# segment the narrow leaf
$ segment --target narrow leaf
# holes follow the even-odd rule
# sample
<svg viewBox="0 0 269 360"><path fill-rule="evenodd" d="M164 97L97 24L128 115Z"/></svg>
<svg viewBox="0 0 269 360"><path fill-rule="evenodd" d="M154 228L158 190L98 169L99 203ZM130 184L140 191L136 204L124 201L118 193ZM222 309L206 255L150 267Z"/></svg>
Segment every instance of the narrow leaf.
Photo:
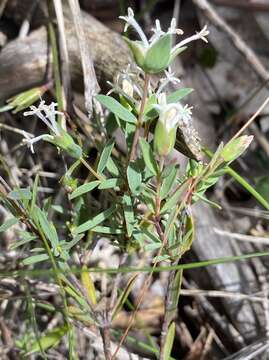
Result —
<svg viewBox="0 0 269 360"><path fill-rule="evenodd" d="M82 284L87 292L87 294L93 305L96 305L97 302L96 297L96 293L94 284L89 273L86 265L84 265L82 269L81 278L81 280Z"/></svg>
<svg viewBox="0 0 269 360"><path fill-rule="evenodd" d="M126 195L124 195L123 198L123 208L125 221L126 225L127 233L128 237L131 237L133 230L135 222L135 218L134 216L132 200L130 196Z"/></svg>
<svg viewBox="0 0 269 360"><path fill-rule="evenodd" d="M19 189L13 190L8 194L8 198L15 200L31 200L32 196L31 192L29 188L21 188Z"/></svg>
<svg viewBox="0 0 269 360"><path fill-rule="evenodd" d="M49 257L47 254L40 254L38 255L34 255L27 258L22 261L23 264L26 265L30 265L44 261L50 258Z"/></svg>
<svg viewBox="0 0 269 360"><path fill-rule="evenodd" d="M95 188L100 184L100 181L98 180L94 181L91 182L87 183L86 183L80 186L74 191L69 195L69 199L71 200L76 198L91 191Z"/></svg>
<svg viewBox="0 0 269 360"><path fill-rule="evenodd" d="M161 199L163 199L168 195L174 184L177 176L177 169L176 165L171 171L169 175L166 177L165 178L161 187L160 196L161 194Z"/></svg>
<svg viewBox="0 0 269 360"><path fill-rule="evenodd" d="M170 356L172 349L174 341L175 333L175 322L172 322L169 327L168 330L164 347L164 358L165 360L170 358Z"/></svg>
<svg viewBox="0 0 269 360"><path fill-rule="evenodd" d="M118 101L111 97L106 95L98 95L97 94L96 99L109 110L121 119L127 122L134 123L136 123L136 118L131 112L121 105Z"/></svg>
<svg viewBox="0 0 269 360"><path fill-rule="evenodd" d="M137 163L133 162L131 163L130 163L127 169L127 178L129 186L130 189L133 194L136 195L140 192L141 182L142 184L142 178L141 171L138 166Z"/></svg>
<svg viewBox="0 0 269 360"><path fill-rule="evenodd" d="M112 150L114 146L114 140L112 139L110 139L106 144L101 154L98 165L97 170L98 173L102 173L106 166L111 154Z"/></svg>
<svg viewBox="0 0 269 360"><path fill-rule="evenodd" d="M68 331L68 327L69 326L65 325L64 326L57 328L54 329L50 331L39 339L39 341L35 341L31 344L28 354L27 352L27 356L40 351L40 347L44 350L45 350L52 347L57 345L61 339Z"/></svg>
<svg viewBox="0 0 269 360"><path fill-rule="evenodd" d="M148 142L146 142L146 140L140 137L139 142L142 152L144 161L149 170L155 175L159 174L158 173L158 166L154 158L154 156L150 146Z"/></svg>
<svg viewBox="0 0 269 360"><path fill-rule="evenodd" d="M74 230L74 235L79 234L87 231L90 230L101 223L106 219L110 217L115 211L116 209L116 205L112 205L110 208L100 213L93 218L80 225Z"/></svg>
<svg viewBox="0 0 269 360"><path fill-rule="evenodd" d="M120 312L124 305L124 304L128 297L131 291L136 280L138 275L136 274L129 279L129 280L124 290L121 295L120 295L112 312L112 319L114 319L119 312Z"/></svg>
<svg viewBox="0 0 269 360"><path fill-rule="evenodd" d="M177 90L167 96L167 103L175 103L177 102L186 96L190 94L193 90L192 88L184 88Z"/></svg>
<svg viewBox="0 0 269 360"><path fill-rule="evenodd" d="M109 178L111 179L106 179L102 181L98 187L98 189L102 190L107 189L119 187L121 184L122 186L122 180L117 178Z"/></svg>

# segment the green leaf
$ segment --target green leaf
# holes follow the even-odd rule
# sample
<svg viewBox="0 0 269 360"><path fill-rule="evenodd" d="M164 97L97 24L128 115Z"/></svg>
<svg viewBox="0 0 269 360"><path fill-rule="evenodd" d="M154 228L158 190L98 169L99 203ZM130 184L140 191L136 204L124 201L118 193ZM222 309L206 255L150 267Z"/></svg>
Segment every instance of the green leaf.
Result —
<svg viewBox="0 0 269 360"><path fill-rule="evenodd" d="M155 175L159 174L158 173L158 166L154 157L154 155L150 146L150 145L145 139L141 138L140 137L139 142L142 152L143 158L148 169Z"/></svg>
<svg viewBox="0 0 269 360"><path fill-rule="evenodd" d="M164 346L164 358L165 360L170 358L170 356L172 349L174 341L175 333L175 322L172 322L169 327L168 330L165 343Z"/></svg>
<svg viewBox="0 0 269 360"><path fill-rule="evenodd" d="M98 189L102 190L107 189L119 187L122 183L123 182L122 179L116 178L109 178L111 179L106 179L101 181L100 186L99 184Z"/></svg>
<svg viewBox="0 0 269 360"><path fill-rule="evenodd" d="M161 188L160 193L161 199L163 199L168 195L172 188L174 184L177 177L177 173L178 169L177 166L174 165L174 166L171 171L169 175L168 176L164 178Z"/></svg>
<svg viewBox="0 0 269 360"><path fill-rule="evenodd" d="M32 194L30 190L30 188L20 188L18 189L10 191L7 197L14 200L31 200L32 196Z"/></svg>
<svg viewBox="0 0 269 360"><path fill-rule="evenodd" d="M133 209L133 205L131 197L127 195L124 195L123 198L123 208L125 221L126 225L127 233L128 237L131 237L133 230L135 222L135 219Z"/></svg>
<svg viewBox="0 0 269 360"><path fill-rule="evenodd" d="M90 230L101 223L106 219L110 217L116 210L116 205L114 204L108 209L100 213L93 218L80 225L74 230L74 235L79 234L87 231Z"/></svg>
<svg viewBox="0 0 269 360"><path fill-rule="evenodd" d="M109 158L106 165L107 170L109 171L111 175L115 177L119 177L120 175L119 169L118 168L114 160L110 157Z"/></svg>
<svg viewBox="0 0 269 360"><path fill-rule="evenodd" d="M187 215L185 226L185 232L182 240L182 244L180 248L180 255L182 255L190 249L193 241L194 239L195 232L194 227L194 223L193 218L191 213L190 211Z"/></svg>
<svg viewBox="0 0 269 360"><path fill-rule="evenodd" d="M24 234L21 232L20 236L22 239L23 240L13 242L9 247L10 250L13 250L19 247L36 239L36 236L26 232Z"/></svg>
<svg viewBox="0 0 269 360"><path fill-rule="evenodd" d="M34 185L33 184L32 198L31 202L30 213L32 213L34 208L34 206L36 203L38 188L39 179L39 175L37 174L35 178Z"/></svg>
<svg viewBox="0 0 269 360"><path fill-rule="evenodd" d="M114 146L114 139L110 139L106 144L100 156L99 163L98 162L97 172L101 174L105 168L110 157Z"/></svg>
<svg viewBox="0 0 269 360"><path fill-rule="evenodd" d="M6 231L14 225L18 223L19 220L17 218L13 217L14 218L11 218L5 221L0 227L0 232L2 232Z"/></svg>
<svg viewBox="0 0 269 360"><path fill-rule="evenodd" d="M100 184L100 181L98 180L94 181L91 182L87 183L86 183L80 186L74 191L69 195L69 199L71 200L91 191L95 188Z"/></svg>
<svg viewBox="0 0 269 360"><path fill-rule="evenodd" d="M56 328L48 332L44 335L39 338L39 339L32 343L28 352L26 355L28 356L34 353L41 351L40 346L43 350L43 351L55 346L59 343L62 338L68 331L68 327L69 326L65 325L64 326Z"/></svg>
<svg viewBox="0 0 269 360"><path fill-rule="evenodd" d="M91 231L96 233L111 234L122 234L124 233L123 229L116 228L105 226L97 226L93 228L92 227Z"/></svg>
<svg viewBox="0 0 269 360"><path fill-rule="evenodd" d="M160 248L162 245L162 243L160 242L158 243L152 243L145 245L144 249L145 249L146 252L155 251L155 250Z"/></svg>
<svg viewBox="0 0 269 360"><path fill-rule="evenodd" d="M124 305L131 291L136 280L138 275L136 274L129 279L129 280L124 290L119 297L114 308L112 312L112 319L114 319L119 312L120 312Z"/></svg>
<svg viewBox="0 0 269 360"><path fill-rule="evenodd" d="M136 195L139 194L141 186L142 180L141 170L140 169L137 162L131 162L127 168L127 178L130 190L131 190L132 194Z"/></svg>
<svg viewBox="0 0 269 360"><path fill-rule="evenodd" d="M81 282L87 293L87 294L93 305L96 305L97 302L96 297L96 293L94 283L91 277L87 267L86 265L83 265L82 269L81 278Z"/></svg>
<svg viewBox="0 0 269 360"><path fill-rule="evenodd" d="M48 221L47 216L44 211L43 211L37 207L35 207L35 211L41 228L46 237L50 242L53 248L56 248L59 244L58 236L54 225L53 223Z"/></svg>
<svg viewBox="0 0 269 360"><path fill-rule="evenodd" d="M41 262L49 259L49 256L46 254L37 254L39 255L34 255L27 258L22 261L23 264L26 265L31 265L36 263L40 263Z"/></svg>
<svg viewBox="0 0 269 360"><path fill-rule="evenodd" d="M172 44L172 34L168 34L163 36L152 45L150 47L147 51L143 67L144 70L150 73L157 73L165 69L169 65L170 55Z"/></svg>
<svg viewBox="0 0 269 360"><path fill-rule="evenodd" d="M125 134L126 143L128 152L130 152L133 143L134 133L135 135L136 126L133 124L127 123L123 130Z"/></svg>
<svg viewBox="0 0 269 360"><path fill-rule="evenodd" d="M171 297L172 302L171 307L174 311L171 311L171 313L169 317L169 321L173 321L172 320L178 308L178 304L180 295L181 288L183 275L183 270L181 269L179 270L177 270L175 276L173 280L172 290Z"/></svg>
<svg viewBox="0 0 269 360"><path fill-rule="evenodd" d="M191 88L183 88L178 90L177 90L167 96L167 103L176 103L183 98L191 93L194 90Z"/></svg>
<svg viewBox="0 0 269 360"><path fill-rule="evenodd" d="M135 116L128 110L121 105L118 101L111 97L106 95L98 95L97 94L96 99L109 110L121 119L127 122L134 123L136 123L137 120Z"/></svg>

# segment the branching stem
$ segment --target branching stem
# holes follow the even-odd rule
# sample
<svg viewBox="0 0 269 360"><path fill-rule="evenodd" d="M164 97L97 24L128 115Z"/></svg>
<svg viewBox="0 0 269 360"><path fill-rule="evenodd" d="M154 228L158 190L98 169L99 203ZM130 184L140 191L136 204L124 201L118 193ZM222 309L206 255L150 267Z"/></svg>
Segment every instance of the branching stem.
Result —
<svg viewBox="0 0 269 360"><path fill-rule="evenodd" d="M148 92L149 80L149 74L145 74L144 86L143 91L143 96L142 96L140 108L135 132L131 149L129 160L129 162L134 161L136 157L136 151L137 145L139 138L140 130L142 127L143 119L143 114L147 97Z"/></svg>

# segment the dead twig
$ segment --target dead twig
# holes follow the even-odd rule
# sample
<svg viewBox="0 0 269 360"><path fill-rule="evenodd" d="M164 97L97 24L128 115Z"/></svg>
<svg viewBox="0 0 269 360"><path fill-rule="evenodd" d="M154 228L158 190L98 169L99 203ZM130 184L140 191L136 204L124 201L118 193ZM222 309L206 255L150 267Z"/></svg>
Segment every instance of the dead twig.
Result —
<svg viewBox="0 0 269 360"><path fill-rule="evenodd" d="M67 48L66 33L64 21L64 17L62 4L62 0L58 1L54 0L53 2L57 21L59 41L61 68L62 93L63 101L63 110L68 111L67 108L70 101L71 83L71 79L69 65L69 57Z"/></svg>
<svg viewBox="0 0 269 360"><path fill-rule="evenodd" d="M72 14L74 23L81 56L81 61L83 72L84 85L85 105L89 115L91 118L92 110L92 101L94 96L98 93L100 89L97 81L95 72L92 60L86 39L83 26L79 3L78 0L69 0L69 4Z"/></svg>
<svg viewBox="0 0 269 360"><path fill-rule="evenodd" d="M215 26L220 30L224 32L233 44L238 51L243 55L248 63L259 77L261 80L266 81L269 79L269 73L254 52L238 34L228 25L226 21L221 18L207 0L193 0L193 2L202 12L205 17Z"/></svg>

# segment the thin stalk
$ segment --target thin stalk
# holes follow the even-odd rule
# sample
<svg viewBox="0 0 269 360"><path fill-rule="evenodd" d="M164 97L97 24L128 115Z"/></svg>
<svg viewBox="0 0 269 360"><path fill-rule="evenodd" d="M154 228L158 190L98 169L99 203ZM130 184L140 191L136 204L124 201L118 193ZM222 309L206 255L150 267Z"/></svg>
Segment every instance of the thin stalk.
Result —
<svg viewBox="0 0 269 360"><path fill-rule="evenodd" d="M226 171L227 174L231 176L241 185L252 195L255 199L269 211L269 204L262 196L262 195L257 192L246 180L235 171L232 168L228 167Z"/></svg>
<svg viewBox="0 0 269 360"><path fill-rule="evenodd" d="M136 151L137 145L139 138L140 130L142 127L142 123L143 123L142 119L146 101L147 97L148 90L149 80L150 79L149 74L145 74L145 77L143 91L143 96L142 96L140 108L138 118L135 132L131 149L129 160L129 162L134 161L136 157Z"/></svg>
<svg viewBox="0 0 269 360"><path fill-rule="evenodd" d="M162 156L160 159L159 165L159 169L157 177L156 195L156 207L155 214L156 218L159 218L160 214L161 204L161 198L160 194L161 186L161 177L163 169L164 163L164 159Z"/></svg>
<svg viewBox="0 0 269 360"><path fill-rule="evenodd" d="M184 270L200 268L215 265L229 263L236 261L240 261L254 258L263 257L269 257L269 251L264 252L258 252L235 256L225 256L227 257L209 259L204 261L195 262L176 265L161 266L129 267L121 267L103 268L97 267L88 269L88 273L104 273L108 274L129 273L135 273L139 272L144 273L154 273L167 272L180 269ZM36 277L41 276L41 277L54 275L53 269L49 269L43 270L34 269L32 270L28 270L0 271L0 278L9 277L22 277L29 276ZM59 269L57 273L66 275L70 273L76 274L80 274L85 270L74 268L70 268L72 269L63 271L64 270Z"/></svg>
<svg viewBox="0 0 269 360"><path fill-rule="evenodd" d="M241 128L229 141L228 144L233 140L243 133L246 128L253 122L266 106L269 102L269 96L268 96L261 106L258 109L251 117Z"/></svg>
<svg viewBox="0 0 269 360"><path fill-rule="evenodd" d="M55 85L56 98L57 100L59 110L62 111L64 110L64 103L62 89L61 76L60 71L59 58L57 40L54 27L51 21L49 21L48 26L48 30L52 51L52 57L53 73ZM61 115L58 116L58 121L62 128L64 129L66 128L65 117Z"/></svg>

